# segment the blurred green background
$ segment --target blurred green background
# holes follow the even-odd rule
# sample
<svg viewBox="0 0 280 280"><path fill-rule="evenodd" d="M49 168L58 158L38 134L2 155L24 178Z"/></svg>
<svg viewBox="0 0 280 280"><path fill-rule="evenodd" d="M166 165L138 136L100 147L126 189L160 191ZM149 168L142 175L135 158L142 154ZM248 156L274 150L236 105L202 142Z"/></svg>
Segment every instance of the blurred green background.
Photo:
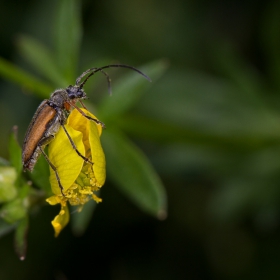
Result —
<svg viewBox="0 0 280 280"><path fill-rule="evenodd" d="M168 202L168 217L162 222L141 211L115 188L113 180L108 179L101 193L103 201L96 209L86 233L79 237L73 235L69 226L55 240L50 222L59 209L47 205L31 215L26 261L20 262L13 249L13 232L0 238L0 279L238 279L280 279L280 128L280 94L280 1L189 1L160 1L156 0L132 1L125 0L91 1L78 1L81 8L83 35L76 76L89 67L96 67L117 61L137 67L162 58L168 63L168 69L159 79L154 81L141 97L134 108L118 121L119 125L147 156L158 173L166 189ZM34 38L52 49L56 13L59 1L12 1L2 0L0 6L0 56L43 80L21 54L19 46L23 34ZM26 129L41 99L28 90L1 78L0 82L0 156L8 159L8 139L12 126L16 124L19 128L19 139L21 143ZM98 104L107 87L105 78L100 74L90 81L87 90L90 99ZM114 97L114 83L125 70L113 70L112 88ZM75 19L69 16L69 24Z"/></svg>

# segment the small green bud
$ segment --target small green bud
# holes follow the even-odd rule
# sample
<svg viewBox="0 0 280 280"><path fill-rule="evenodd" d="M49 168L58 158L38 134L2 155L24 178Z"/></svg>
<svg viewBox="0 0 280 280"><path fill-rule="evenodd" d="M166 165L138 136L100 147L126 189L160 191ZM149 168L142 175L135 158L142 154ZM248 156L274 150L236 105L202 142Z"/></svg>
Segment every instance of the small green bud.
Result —
<svg viewBox="0 0 280 280"><path fill-rule="evenodd" d="M22 199L20 198L19 198L7 203L1 208L0 215L5 221L9 223L13 223L25 217L26 215L26 207L25 207Z"/></svg>
<svg viewBox="0 0 280 280"><path fill-rule="evenodd" d="M15 198L17 194L17 190L15 184L16 178L17 176L16 171L14 167L2 166L0 166L0 203L10 201Z"/></svg>

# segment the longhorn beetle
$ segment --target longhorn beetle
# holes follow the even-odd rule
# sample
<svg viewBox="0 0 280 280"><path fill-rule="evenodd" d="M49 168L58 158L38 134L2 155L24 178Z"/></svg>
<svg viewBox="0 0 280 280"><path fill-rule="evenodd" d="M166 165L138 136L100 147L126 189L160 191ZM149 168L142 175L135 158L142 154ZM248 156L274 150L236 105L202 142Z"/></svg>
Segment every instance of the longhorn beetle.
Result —
<svg viewBox="0 0 280 280"><path fill-rule="evenodd" d="M87 163L93 164L89 159L85 157L78 151L74 142L71 138L65 127L67 116L71 109L75 108L86 118L105 127L103 123L98 120L86 115L76 104L78 102L85 108L86 108L82 101L82 100L87 98L87 96L83 89L84 85L91 76L100 71L106 76L108 84L109 91L111 94L111 80L107 73L102 70L104 69L114 67L121 67L130 69L135 71L142 75L145 78L150 81L150 78L139 70L131 66L120 64L112 64L97 68L91 68L82 73L76 80L75 86L70 85L65 89L57 89L51 94L50 99L42 101L42 102L37 109L27 130L24 140L22 152L22 160L24 171L29 170L31 173L40 155L43 154L46 160L55 173L62 194L64 196L63 189L57 169L51 162L44 150L45 146L49 144L54 138L60 127L62 127L66 134L73 148L79 156L83 158ZM82 78L87 76L82 83Z"/></svg>

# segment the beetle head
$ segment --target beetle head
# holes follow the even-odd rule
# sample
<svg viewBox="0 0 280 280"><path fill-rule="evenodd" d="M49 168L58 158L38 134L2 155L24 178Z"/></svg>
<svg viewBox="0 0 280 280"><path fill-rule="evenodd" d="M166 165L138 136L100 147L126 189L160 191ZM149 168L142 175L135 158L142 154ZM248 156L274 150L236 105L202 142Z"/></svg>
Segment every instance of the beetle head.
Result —
<svg viewBox="0 0 280 280"><path fill-rule="evenodd" d="M74 99L85 99L87 97L85 92L84 92L82 88L75 86L74 86L71 85L66 88L66 91L68 95L69 99L73 100Z"/></svg>

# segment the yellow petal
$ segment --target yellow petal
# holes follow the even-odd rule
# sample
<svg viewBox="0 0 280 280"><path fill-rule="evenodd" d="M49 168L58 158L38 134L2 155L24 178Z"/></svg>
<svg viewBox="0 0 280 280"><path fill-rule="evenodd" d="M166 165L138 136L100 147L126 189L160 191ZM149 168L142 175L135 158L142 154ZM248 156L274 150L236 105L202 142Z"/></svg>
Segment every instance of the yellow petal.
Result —
<svg viewBox="0 0 280 280"><path fill-rule="evenodd" d="M97 181L97 185L99 186L103 186L105 182L106 176L106 172L105 167L106 163L105 161L105 157L100 141L99 133L97 125L94 124L96 123L90 122L89 128L90 130L89 134L89 138L91 150L92 160L94 164L93 167L94 174Z"/></svg>
<svg viewBox="0 0 280 280"><path fill-rule="evenodd" d="M74 183L80 172L82 168L84 161L76 152L73 148L65 132L61 126L59 131L56 135L54 140L50 143L48 148L49 154L49 158L52 163L57 169L58 174L60 178L64 191L65 191ZM76 146L79 152L83 155L85 155L85 150L84 145L82 141L82 133L73 129L73 128L66 124L65 127ZM50 183L54 194L62 194L58 184L55 173L50 166Z"/></svg>
<svg viewBox="0 0 280 280"><path fill-rule="evenodd" d="M100 136L102 132L102 126L94 122L87 119L79 112L75 108L72 112L68 119L68 124L76 130L81 131L84 135L83 139L86 149L91 149L92 162L94 163L93 168L97 183L99 186L103 186L106 178L105 161L105 157L100 141ZM81 108L84 113L92 118L97 119L95 116L86 110Z"/></svg>
<svg viewBox="0 0 280 280"><path fill-rule="evenodd" d="M88 119L83 116L78 110L74 109L69 116L66 123L76 130L81 132L83 135L83 140L85 147L86 151L90 148L89 145L88 138L89 140L88 132L89 134L88 123L89 123ZM86 110L85 114L87 112Z"/></svg>
<svg viewBox="0 0 280 280"><path fill-rule="evenodd" d="M52 196L46 199L46 203L47 202L51 205L55 205L61 202L60 201L60 200L57 195L53 195L55 196Z"/></svg>
<svg viewBox="0 0 280 280"><path fill-rule="evenodd" d="M79 112L75 109L71 112L71 113L67 120L67 124L68 124L76 130L80 131L85 134L84 138L87 137L88 139L88 131L86 132L88 129L87 126L89 122L92 123L94 121L90 121L86 118ZM97 117L85 109L83 108L79 108L88 116L89 116L94 119L98 120ZM99 137L102 133L102 127L99 123L98 126L96 123L98 129Z"/></svg>
<svg viewBox="0 0 280 280"><path fill-rule="evenodd" d="M55 237L57 237L63 228L68 224L69 220L69 211L67 206L64 207L62 206L60 211L58 215L56 216L52 222L51 222L55 232Z"/></svg>

